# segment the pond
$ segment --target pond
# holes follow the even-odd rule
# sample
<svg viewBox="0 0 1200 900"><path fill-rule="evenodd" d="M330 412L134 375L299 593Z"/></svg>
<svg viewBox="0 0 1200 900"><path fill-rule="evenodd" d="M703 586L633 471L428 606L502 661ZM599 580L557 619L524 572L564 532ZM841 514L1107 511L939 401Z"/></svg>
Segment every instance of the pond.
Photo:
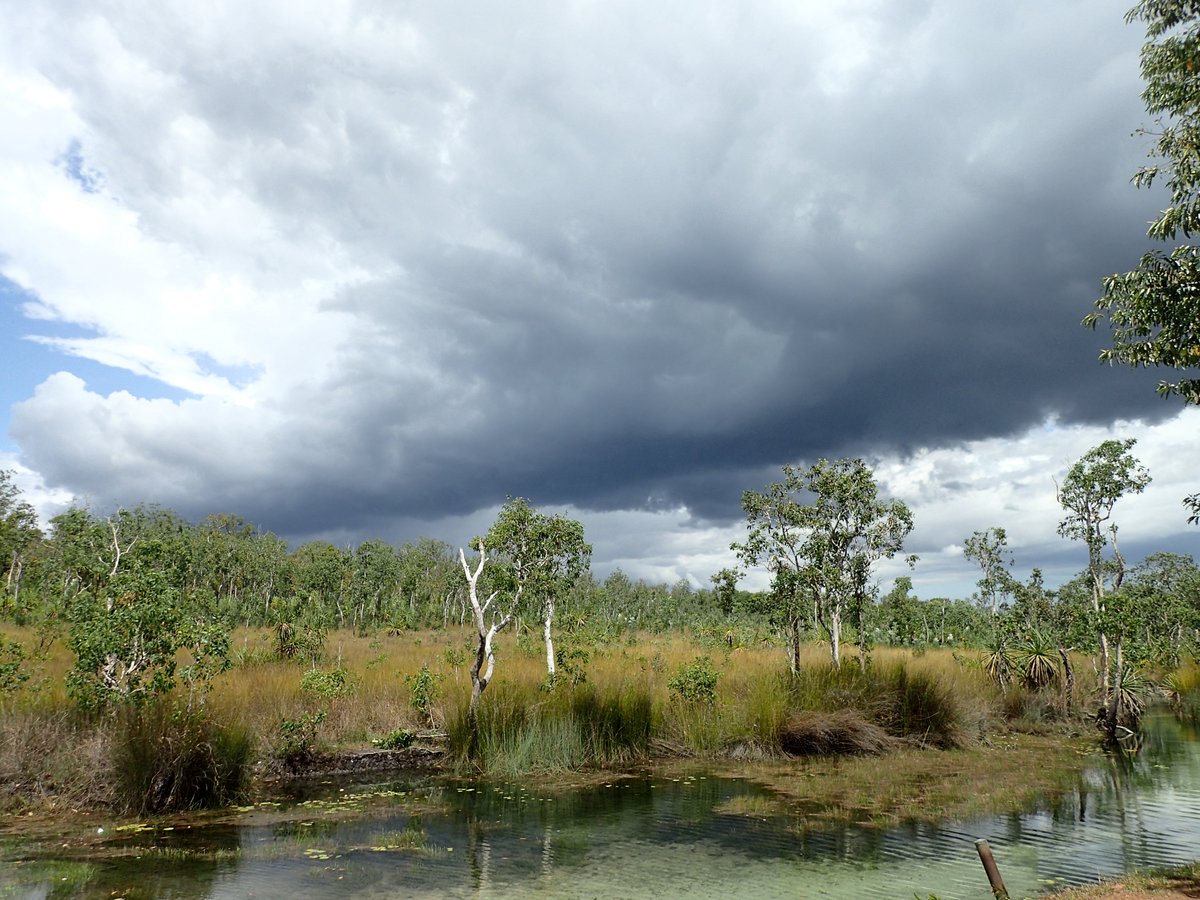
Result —
<svg viewBox="0 0 1200 900"><path fill-rule="evenodd" d="M702 775L625 777L573 787L421 777L373 783L312 783L300 794L217 816L183 817L151 824L80 825L88 840L68 840L7 826L0 847L0 897L318 898L335 896L384 897L787 897L987 898L991 895L973 845L977 837L989 840L1013 897L1032 896L1131 869L1182 863L1200 857L1200 741L1195 733L1166 718L1151 721L1141 754L1101 757L1071 788L1020 813L927 825L809 829L801 812L781 806L774 794L751 781Z"/></svg>

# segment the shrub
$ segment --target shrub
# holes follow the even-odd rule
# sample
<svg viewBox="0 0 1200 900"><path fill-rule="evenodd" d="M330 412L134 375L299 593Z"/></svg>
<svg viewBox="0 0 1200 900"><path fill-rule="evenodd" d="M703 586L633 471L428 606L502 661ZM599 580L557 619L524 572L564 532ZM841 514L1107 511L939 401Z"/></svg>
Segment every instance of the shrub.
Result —
<svg viewBox="0 0 1200 900"><path fill-rule="evenodd" d="M438 683L442 676L436 675L430 671L427 665L422 665L421 669L414 675L406 676L405 681L409 686L411 705L421 718L432 728L435 724L435 720L433 708L438 692Z"/></svg>
<svg viewBox="0 0 1200 900"><path fill-rule="evenodd" d="M932 673L909 669L901 663L893 667L887 675L886 690L880 698L876 717L892 734L919 739L922 743L944 748L959 746L962 742L962 715L954 696Z"/></svg>
<svg viewBox="0 0 1200 900"><path fill-rule="evenodd" d="M24 669L28 658L23 647L18 642L0 640L0 697L14 693L30 678L29 673Z"/></svg>
<svg viewBox="0 0 1200 900"><path fill-rule="evenodd" d="M987 648L982 663L984 670L995 683L1002 688L1006 687L1018 667L1016 660L1001 636L997 636Z"/></svg>
<svg viewBox="0 0 1200 900"><path fill-rule="evenodd" d="M1033 631L1026 640L1018 646L1014 659L1016 667L1020 672L1023 683L1030 691L1038 691L1058 680L1060 664L1056 648L1047 638L1037 631Z"/></svg>
<svg viewBox="0 0 1200 900"><path fill-rule="evenodd" d="M381 738L372 742L381 749L388 750L400 750L411 746L415 739L415 735L406 729L401 728L393 731Z"/></svg>
<svg viewBox="0 0 1200 900"><path fill-rule="evenodd" d="M178 592L168 585L164 576L155 572L116 575L108 585L96 593L82 592L71 601L67 645L76 658L74 667L67 677L68 691L82 708L95 709L114 703L144 700L168 692L174 684L176 651L188 643L181 632L186 622Z"/></svg>
<svg viewBox="0 0 1200 900"><path fill-rule="evenodd" d="M627 762L644 756L649 747L654 724L653 701L647 687L618 684L604 690L588 685L545 693L530 685L522 687L498 683L478 709L477 732L472 735L465 702L458 706L448 723L450 744L458 767L500 775L562 771L583 765Z"/></svg>
<svg viewBox="0 0 1200 900"><path fill-rule="evenodd" d="M709 657L699 656L691 663L681 665L668 682L668 688L672 694L685 701L692 702L714 702L716 695L716 687L720 674L713 669Z"/></svg>
<svg viewBox="0 0 1200 900"><path fill-rule="evenodd" d="M310 669L302 676L300 684L301 691L319 697L332 700L352 695L357 687L357 682L345 668L339 667L329 670Z"/></svg>
<svg viewBox="0 0 1200 900"><path fill-rule="evenodd" d="M313 713L304 713L297 719L283 719L278 726L280 740L275 751L276 758L287 768L293 771L310 762L317 756L317 733L319 725L326 720L327 714L324 710Z"/></svg>
<svg viewBox="0 0 1200 900"><path fill-rule="evenodd" d="M253 745L249 733L243 728L219 724L205 714L189 711L161 702L122 710L116 718L112 749L118 806L130 813L143 814L221 806L237 801L248 786Z"/></svg>

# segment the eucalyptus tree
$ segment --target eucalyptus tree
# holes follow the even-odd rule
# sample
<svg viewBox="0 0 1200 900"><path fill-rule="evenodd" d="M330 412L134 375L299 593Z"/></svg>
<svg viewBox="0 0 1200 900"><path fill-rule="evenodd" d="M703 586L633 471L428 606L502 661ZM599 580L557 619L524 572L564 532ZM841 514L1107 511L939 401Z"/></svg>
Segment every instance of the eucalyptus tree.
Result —
<svg viewBox="0 0 1200 900"><path fill-rule="evenodd" d="M720 570L710 577L714 593L723 614L727 617L732 615L737 597L737 584L739 580L739 573L736 569L727 567Z"/></svg>
<svg viewBox="0 0 1200 900"><path fill-rule="evenodd" d="M446 627L456 617L460 625L465 621L467 607L464 582L452 549L449 544L430 538L422 538L417 541L403 545L398 551L400 571L400 600L404 607L403 617L411 627L431 626L438 623Z"/></svg>
<svg viewBox="0 0 1200 900"><path fill-rule="evenodd" d="M839 668L842 630L846 616L868 600L868 578L874 562L898 554L913 526L911 511L901 500L881 501L872 471L861 459L843 459L832 462L822 459L807 469L784 465L785 481L769 485L764 492L746 491L742 497L749 532L746 542L731 545L746 565L765 564L772 574L773 596L787 627L791 670L798 671L802 618L810 602L814 616L829 640L832 664Z"/></svg>
<svg viewBox="0 0 1200 900"><path fill-rule="evenodd" d="M292 594L300 598L307 607L303 611L308 618L344 625L346 608L353 574L353 560L350 553L326 541L310 541L300 546L289 558L290 589Z"/></svg>
<svg viewBox="0 0 1200 900"><path fill-rule="evenodd" d="M1118 527L1112 520L1113 507L1124 495L1141 493L1151 480L1149 473L1130 452L1136 439L1114 440L1105 441L1091 449L1072 465L1056 493L1065 514L1058 527L1059 534L1066 538L1083 542L1087 547L1092 609L1098 632L1099 670L1102 674L1103 694L1106 704L1115 693L1111 689L1119 683L1123 664L1119 639L1114 667L1110 665L1107 600L1112 593L1120 589L1125 575L1125 563L1117 542Z"/></svg>
<svg viewBox="0 0 1200 900"><path fill-rule="evenodd" d="M1146 85L1142 97L1155 125L1139 132L1156 137L1150 154L1156 161L1137 170L1132 179L1136 187L1147 187L1164 180L1171 201L1149 225L1148 237L1166 243L1184 239L1168 251L1155 249L1145 253L1135 269L1103 279L1103 296L1094 303L1098 310L1085 317L1084 324L1092 328L1104 317L1111 328L1112 346L1101 352L1101 359L1134 367L1151 366L1179 370L1178 380L1161 382L1158 389L1162 395L1179 395L1189 404L1200 403L1200 352L1200 250L1190 239L1200 231L1200 169L1195 158L1200 141L1200 9L1194 0L1141 0L1126 15L1127 22L1139 21L1145 23L1147 40L1141 51L1141 72Z"/></svg>
<svg viewBox="0 0 1200 900"><path fill-rule="evenodd" d="M917 644L923 639L925 643L931 643L931 632L926 607L912 592L913 584L910 576L896 577L892 590L882 598L880 612L883 625L887 630L891 643L903 645Z"/></svg>
<svg viewBox="0 0 1200 900"><path fill-rule="evenodd" d="M21 491L14 481L14 473L10 470L0 470L0 571L3 575L3 601L0 605L0 609L19 606L21 586L30 551L40 542L42 537L34 508L21 497Z"/></svg>
<svg viewBox="0 0 1200 900"><path fill-rule="evenodd" d="M547 677L552 684L556 674L556 659L553 638L553 624L557 605L579 578L589 570L592 547L585 542L583 524L560 514L551 516L538 512L524 498L512 498L505 504L484 540L487 547L499 553L502 565L500 570L509 582L508 589L537 604L541 618L547 665Z"/></svg>
<svg viewBox="0 0 1200 900"><path fill-rule="evenodd" d="M1013 593L1015 582L1009 571L1013 563L1012 555L1007 546L1007 537L1004 527L990 527L983 531L976 531L964 541L964 555L977 563L981 570L982 576L978 582L981 603L990 610L993 619L998 615L1001 600Z"/></svg>
<svg viewBox="0 0 1200 900"><path fill-rule="evenodd" d="M1142 655L1154 658L1172 668L1178 667L1186 649L1196 650L1195 636L1200 625L1200 570L1191 556L1159 551L1150 555L1130 570L1124 593L1129 612L1127 629L1140 646Z"/></svg>
<svg viewBox="0 0 1200 900"><path fill-rule="evenodd" d="M476 543L478 556L473 565L469 564L464 549L459 547L459 560L468 588L468 597L473 615L473 622L476 634L476 652L470 671L472 690L468 711L472 741L478 737L478 707L481 697L491 680L495 666L495 637L512 622L522 598L522 585L517 585L509 593L500 588L489 591L485 599L481 595L486 588L480 582L490 555L484 538L477 538Z"/></svg>
<svg viewBox="0 0 1200 900"><path fill-rule="evenodd" d="M368 540L360 544L353 553L351 592L354 625L361 631L384 620L393 610L399 594L401 575L400 561L394 547L381 540Z"/></svg>

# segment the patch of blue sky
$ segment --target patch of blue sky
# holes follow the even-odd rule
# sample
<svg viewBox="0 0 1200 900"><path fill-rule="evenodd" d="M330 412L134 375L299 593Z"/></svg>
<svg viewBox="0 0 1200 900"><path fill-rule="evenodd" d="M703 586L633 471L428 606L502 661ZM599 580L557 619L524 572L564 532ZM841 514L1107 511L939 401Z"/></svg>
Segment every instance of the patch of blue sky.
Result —
<svg viewBox="0 0 1200 900"><path fill-rule="evenodd" d="M191 394L151 378L66 353L50 345L31 340L30 336L61 338L90 337L92 333L77 325L25 317L22 311L23 304L37 300L35 296L0 274L0 451L13 452L17 449L9 434L12 405L31 397L37 385L56 372L67 371L81 378L92 391L105 395L122 390L143 398L181 400Z"/></svg>
<svg viewBox="0 0 1200 900"><path fill-rule="evenodd" d="M79 185L86 193L98 193L103 185L103 174L87 164L83 154L82 142L77 138L71 140L67 148L55 161L60 170Z"/></svg>
<svg viewBox="0 0 1200 900"><path fill-rule="evenodd" d="M201 352L191 354L200 370L207 374L223 378L230 384L239 390L247 387L255 382L263 374L263 367L259 366L239 365L225 365L218 362L206 353Z"/></svg>

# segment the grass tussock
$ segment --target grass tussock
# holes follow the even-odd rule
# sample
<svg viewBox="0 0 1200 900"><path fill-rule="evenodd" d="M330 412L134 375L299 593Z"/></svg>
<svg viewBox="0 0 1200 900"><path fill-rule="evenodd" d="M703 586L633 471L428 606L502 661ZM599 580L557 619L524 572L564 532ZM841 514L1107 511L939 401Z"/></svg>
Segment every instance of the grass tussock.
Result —
<svg viewBox="0 0 1200 900"><path fill-rule="evenodd" d="M836 669L830 666L804 668L792 682L791 701L795 709L829 713L849 709L855 710L890 736L944 749L969 745L979 730L981 716L991 709L991 699L984 696L986 685L976 684L976 680L928 666L924 658L911 661L893 660L862 667L852 664Z"/></svg>
<svg viewBox="0 0 1200 900"><path fill-rule="evenodd" d="M221 724L206 714L172 707L165 702L122 710L112 721L113 736L111 769L115 783L117 805L125 812L139 815L225 806L240 800L249 786L253 744L251 734L241 726Z"/></svg>
<svg viewBox="0 0 1200 900"><path fill-rule="evenodd" d="M498 775L559 772L590 765L614 766L640 759L648 753L654 729L654 707L650 693L628 684L599 688L591 684L560 686L551 692L527 685L501 684L490 689L479 711L478 732L473 741L465 703L456 710L447 727L458 767L486 771Z"/></svg>
<svg viewBox="0 0 1200 900"><path fill-rule="evenodd" d="M780 744L785 753L796 756L864 755L877 755L897 747L897 741L882 728L866 719L857 709L844 709L831 712L803 711L788 720L780 731Z"/></svg>

